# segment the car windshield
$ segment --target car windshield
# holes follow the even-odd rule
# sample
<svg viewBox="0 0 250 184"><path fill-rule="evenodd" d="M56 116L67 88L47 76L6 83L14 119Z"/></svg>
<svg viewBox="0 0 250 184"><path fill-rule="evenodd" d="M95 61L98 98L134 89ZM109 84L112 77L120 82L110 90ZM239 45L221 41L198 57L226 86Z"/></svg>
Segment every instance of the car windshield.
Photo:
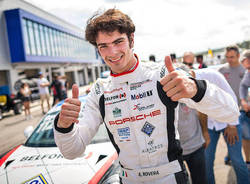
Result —
<svg viewBox="0 0 250 184"><path fill-rule="evenodd" d="M53 123L56 116L60 111L60 107L59 109L55 111L49 112L45 115L39 124L33 132L27 141L26 140L25 146L34 147L56 147L55 141L54 140ZM104 142L108 142L109 140L109 138L105 127L103 123L99 128L98 132L97 133L92 140L90 144L94 144ZM81 113L79 116L81 117ZM82 110L84 109L83 107Z"/></svg>

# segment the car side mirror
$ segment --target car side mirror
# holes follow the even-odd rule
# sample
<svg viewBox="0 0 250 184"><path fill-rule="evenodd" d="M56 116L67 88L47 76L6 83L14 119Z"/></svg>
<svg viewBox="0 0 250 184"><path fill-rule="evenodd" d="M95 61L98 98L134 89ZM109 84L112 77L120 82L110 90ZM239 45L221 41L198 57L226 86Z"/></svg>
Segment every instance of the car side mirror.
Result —
<svg viewBox="0 0 250 184"><path fill-rule="evenodd" d="M24 136L28 139L32 133L34 129L33 126L27 126L24 131Z"/></svg>

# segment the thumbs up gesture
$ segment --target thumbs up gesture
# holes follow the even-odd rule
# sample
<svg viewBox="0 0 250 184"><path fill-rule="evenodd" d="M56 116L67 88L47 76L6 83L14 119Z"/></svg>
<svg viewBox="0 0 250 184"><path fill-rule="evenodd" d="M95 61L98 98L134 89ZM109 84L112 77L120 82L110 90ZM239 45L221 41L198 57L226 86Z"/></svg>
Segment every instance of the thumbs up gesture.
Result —
<svg viewBox="0 0 250 184"><path fill-rule="evenodd" d="M173 101L177 101L182 98L192 98L197 92L197 87L194 81L187 76L187 75L180 71L174 69L170 56L166 56L165 59L165 65L169 73L159 81L163 87L164 92L165 91L167 96L171 98Z"/></svg>
<svg viewBox="0 0 250 184"><path fill-rule="evenodd" d="M67 98L64 102L62 106L57 125L60 128L67 128L71 126L73 122L74 123L78 123L79 122L78 118L80 110L81 104L80 100L78 99L79 93L79 89L77 85L75 83L72 87L72 98Z"/></svg>

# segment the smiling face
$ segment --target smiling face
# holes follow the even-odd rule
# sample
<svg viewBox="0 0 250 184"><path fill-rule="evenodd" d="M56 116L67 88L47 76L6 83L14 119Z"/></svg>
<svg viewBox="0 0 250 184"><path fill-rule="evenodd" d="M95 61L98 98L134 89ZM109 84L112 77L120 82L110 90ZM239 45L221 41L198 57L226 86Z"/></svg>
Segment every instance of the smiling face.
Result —
<svg viewBox="0 0 250 184"><path fill-rule="evenodd" d="M132 33L129 42L128 37L125 33L119 33L118 31L110 32L103 32L99 31L96 40L97 47L99 52L101 56L104 60L106 64L110 67L112 72L117 73L122 73L127 71L131 68L136 64L136 59L132 51L134 36Z"/></svg>

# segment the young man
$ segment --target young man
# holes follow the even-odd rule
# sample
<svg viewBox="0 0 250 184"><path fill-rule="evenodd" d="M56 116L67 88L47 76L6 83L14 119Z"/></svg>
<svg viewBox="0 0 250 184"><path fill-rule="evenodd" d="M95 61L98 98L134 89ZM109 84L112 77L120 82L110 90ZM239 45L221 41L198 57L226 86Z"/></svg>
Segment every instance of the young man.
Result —
<svg viewBox="0 0 250 184"><path fill-rule="evenodd" d="M239 92L241 105L242 108L240 114L241 112L239 119L241 123L242 129L242 142L245 154L247 166L250 174L250 50L247 50L243 52L241 60L242 65L245 67L246 71L242 80L240 84Z"/></svg>
<svg viewBox="0 0 250 184"><path fill-rule="evenodd" d="M181 101L189 106L209 115L218 120L235 121L239 116L238 108L230 95L213 85L201 80L201 81L189 78L186 74L179 71L174 71L170 57L165 58L166 67L151 66L143 64L133 52L135 27L132 21L127 15L116 9L109 9L101 15L97 15L91 18L88 22L86 30L86 39L98 49L99 53L111 70L111 76L105 79L98 79L93 86L87 98L82 118L78 120L80 109L80 102L78 99L78 87L73 84L72 95L73 98L67 98L62 106L62 110L55 120L54 125L55 140L60 150L65 157L71 159L81 156L97 131L100 124L104 122L111 140L119 156L119 162L121 166L121 183L186 183L186 175L184 172L180 146L176 129L177 119L177 100Z"/></svg>

